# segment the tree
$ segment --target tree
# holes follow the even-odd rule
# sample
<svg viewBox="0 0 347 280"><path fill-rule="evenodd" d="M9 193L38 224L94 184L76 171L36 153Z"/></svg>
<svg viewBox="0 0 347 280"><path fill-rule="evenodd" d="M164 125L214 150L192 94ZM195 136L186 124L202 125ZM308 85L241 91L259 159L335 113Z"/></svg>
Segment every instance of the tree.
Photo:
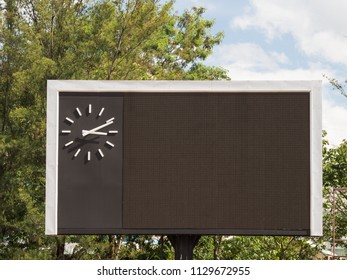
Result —
<svg viewBox="0 0 347 280"><path fill-rule="evenodd" d="M347 97L346 89L346 85L345 85L347 82L347 80L345 80L345 84L342 84L341 82L334 78L329 77L325 75L324 74L325 79L326 77L330 83L333 87L333 89L338 90L343 96Z"/></svg>
<svg viewBox="0 0 347 280"><path fill-rule="evenodd" d="M320 248L319 245L312 242L308 242L308 238L292 236L288 237L284 236L260 236L246 237L238 236L226 240L223 245L222 256L223 259L246 259L269 260L284 260L307 259L313 259L318 253Z"/></svg>
<svg viewBox="0 0 347 280"><path fill-rule="evenodd" d="M46 79L228 79L226 71L219 67L204 66L203 61L222 40L222 33L212 34L213 21L204 19L204 8L193 8L180 15L174 14L173 1L162 2L158 0L100 0L96 1L78 0L6 0L0 8L0 153L0 259L89 259L144 258L173 257L167 238L162 238L157 241L150 236L133 237L125 236L60 236L48 237L44 235L45 165L45 126L46 104ZM69 255L65 253L67 243L75 245Z"/></svg>
<svg viewBox="0 0 347 280"><path fill-rule="evenodd" d="M338 147L331 147L326 139L324 139L323 144L323 191L324 201L323 205L324 213L323 226L324 232L323 241L324 241L332 246L333 226L333 221L334 213L335 211L336 225L336 230L335 234L337 239L345 238L347 235L347 191L338 191L334 194L334 190L341 188L347 188L347 142L345 139ZM347 242L337 242L337 245L342 247L347 248ZM334 195L336 200L336 204L334 207ZM324 136L326 136L326 132L324 132Z"/></svg>

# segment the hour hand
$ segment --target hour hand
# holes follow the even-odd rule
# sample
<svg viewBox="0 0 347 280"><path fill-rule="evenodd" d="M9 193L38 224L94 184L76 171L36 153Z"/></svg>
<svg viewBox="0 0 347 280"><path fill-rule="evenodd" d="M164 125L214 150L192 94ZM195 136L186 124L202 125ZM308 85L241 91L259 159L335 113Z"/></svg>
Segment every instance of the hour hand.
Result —
<svg viewBox="0 0 347 280"><path fill-rule="evenodd" d="M82 130L82 136L91 135L107 135L107 133L105 132L92 131L86 130Z"/></svg>

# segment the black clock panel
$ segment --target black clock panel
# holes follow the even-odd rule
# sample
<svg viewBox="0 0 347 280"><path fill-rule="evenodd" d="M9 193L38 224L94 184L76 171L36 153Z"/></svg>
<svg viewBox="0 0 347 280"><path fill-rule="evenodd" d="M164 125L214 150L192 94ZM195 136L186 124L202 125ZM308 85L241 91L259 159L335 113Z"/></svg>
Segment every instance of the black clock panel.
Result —
<svg viewBox="0 0 347 280"><path fill-rule="evenodd" d="M123 95L118 93L59 92L59 138L58 163L58 233L63 233L67 231L73 231L77 233L79 229L84 230L88 229L93 230L101 229L105 231L122 227L122 163L123 156L122 152L123 124Z"/></svg>

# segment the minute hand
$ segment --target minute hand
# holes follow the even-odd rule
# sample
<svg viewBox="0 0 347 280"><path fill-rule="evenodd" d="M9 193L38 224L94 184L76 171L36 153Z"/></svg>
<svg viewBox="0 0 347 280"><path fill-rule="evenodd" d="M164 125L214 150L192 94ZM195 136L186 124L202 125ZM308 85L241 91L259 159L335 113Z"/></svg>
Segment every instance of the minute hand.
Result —
<svg viewBox="0 0 347 280"><path fill-rule="evenodd" d="M82 132L82 136L85 136L97 131L100 130L100 129L110 125L114 122L112 121L108 122L107 122L104 124L90 130L83 130Z"/></svg>

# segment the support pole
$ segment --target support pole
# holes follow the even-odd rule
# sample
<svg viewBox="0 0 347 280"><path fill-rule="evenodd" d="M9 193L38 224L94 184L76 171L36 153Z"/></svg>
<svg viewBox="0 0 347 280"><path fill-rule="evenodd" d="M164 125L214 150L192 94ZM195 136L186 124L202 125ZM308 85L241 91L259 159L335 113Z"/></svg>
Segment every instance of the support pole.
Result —
<svg viewBox="0 0 347 280"><path fill-rule="evenodd" d="M170 242L174 248L175 252L175 259L178 260L192 260L193 258L193 251L201 236L199 235L168 235Z"/></svg>

